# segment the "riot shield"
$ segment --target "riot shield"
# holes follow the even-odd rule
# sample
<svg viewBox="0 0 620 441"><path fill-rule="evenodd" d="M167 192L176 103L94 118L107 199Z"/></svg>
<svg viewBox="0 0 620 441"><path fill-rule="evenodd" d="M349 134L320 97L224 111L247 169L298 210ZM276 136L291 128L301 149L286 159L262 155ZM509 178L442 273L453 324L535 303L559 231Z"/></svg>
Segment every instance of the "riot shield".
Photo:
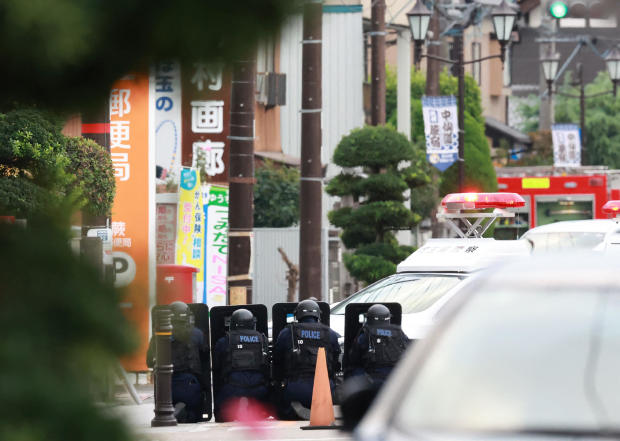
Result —
<svg viewBox="0 0 620 441"><path fill-rule="evenodd" d="M210 309L211 343L212 351L214 351L217 343L229 330L231 317L234 311L240 309L246 309L250 311L256 319L256 330L267 336L268 328L268 312L266 306L261 304L251 304L247 305L215 306ZM218 393L218 388L221 382L220 378L216 378L219 374L214 363L213 370L213 395L217 401ZM212 354L213 360L216 355Z"/></svg>
<svg viewBox="0 0 620 441"><path fill-rule="evenodd" d="M263 333L267 336L268 332L268 315L266 306L261 304L251 304L247 305L215 306L210 309L211 340L211 347L215 348L216 343L220 338L224 337L226 333L229 329L230 321L233 312L238 309L247 309L253 314L256 319L256 330Z"/></svg>
<svg viewBox="0 0 620 441"><path fill-rule="evenodd" d="M209 309L207 305L200 303L188 304L188 305L194 317L194 326L202 331L205 339L206 350L200 352L202 375L200 379L203 392L203 419L209 421L212 417L213 412L212 407L211 357L210 344ZM152 330L154 335L155 318L158 310L169 307L166 305L155 305L151 311L151 321L153 328Z"/></svg>
<svg viewBox="0 0 620 441"><path fill-rule="evenodd" d="M277 303L272 306L272 332L271 337L274 344L280 332L290 323L294 321L294 313L298 302L292 302L288 303ZM320 301L318 303L321 313L321 323L330 326L330 308L328 303Z"/></svg>
<svg viewBox="0 0 620 441"><path fill-rule="evenodd" d="M377 303L351 303L346 306L345 311L344 349L342 365L345 374L348 368L348 358L351 347L355 339L363 326L365 319L365 314L370 307L375 304L384 304L390 311L392 324L400 325L402 320L402 308L400 303L393 302Z"/></svg>

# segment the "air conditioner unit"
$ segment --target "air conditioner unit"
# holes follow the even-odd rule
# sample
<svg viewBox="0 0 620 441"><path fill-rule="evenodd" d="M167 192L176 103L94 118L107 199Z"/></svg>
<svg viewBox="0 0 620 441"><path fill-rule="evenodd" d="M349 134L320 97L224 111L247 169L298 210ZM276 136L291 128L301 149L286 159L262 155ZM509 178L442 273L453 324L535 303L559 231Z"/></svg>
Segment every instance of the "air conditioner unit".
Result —
<svg viewBox="0 0 620 441"><path fill-rule="evenodd" d="M272 107L278 105L286 105L286 74L278 73L268 72L257 74L257 80L256 84L257 96L256 101L268 107Z"/></svg>

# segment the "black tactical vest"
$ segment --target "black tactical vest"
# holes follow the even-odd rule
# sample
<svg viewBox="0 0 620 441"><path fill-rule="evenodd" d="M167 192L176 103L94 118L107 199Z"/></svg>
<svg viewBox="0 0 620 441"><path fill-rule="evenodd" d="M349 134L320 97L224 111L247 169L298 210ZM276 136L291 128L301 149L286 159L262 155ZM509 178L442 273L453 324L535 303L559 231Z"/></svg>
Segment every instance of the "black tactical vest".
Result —
<svg viewBox="0 0 620 441"><path fill-rule="evenodd" d="M171 342L171 351L173 367L175 373L186 372L190 372L200 376L202 373L199 349L198 345L191 341L190 334L177 335Z"/></svg>
<svg viewBox="0 0 620 441"><path fill-rule="evenodd" d="M222 380L227 381L228 377L232 372L247 371L258 371L265 374L267 369L267 343L265 335L255 330L238 330L228 332L228 346L222 371Z"/></svg>
<svg viewBox="0 0 620 441"><path fill-rule="evenodd" d="M324 324L318 323L293 323L289 325L291 332L292 343L293 349L287 353L286 362L286 377L290 379L303 378L313 378L315 372L318 349L323 346L325 349L328 373L331 378L333 373L332 358L333 356L330 341L330 328Z"/></svg>
<svg viewBox="0 0 620 441"><path fill-rule="evenodd" d="M370 374L378 368L394 367L406 349L406 343L407 339L400 326L389 324L384 325L372 326L365 325L362 330L368 338L369 343L368 350L363 352L362 358L364 369Z"/></svg>

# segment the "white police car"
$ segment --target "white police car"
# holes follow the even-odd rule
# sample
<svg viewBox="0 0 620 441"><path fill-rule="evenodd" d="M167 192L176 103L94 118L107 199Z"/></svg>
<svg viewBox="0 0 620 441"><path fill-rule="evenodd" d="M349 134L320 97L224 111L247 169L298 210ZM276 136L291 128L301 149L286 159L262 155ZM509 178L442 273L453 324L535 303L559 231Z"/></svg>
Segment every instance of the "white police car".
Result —
<svg viewBox="0 0 620 441"><path fill-rule="evenodd" d="M571 249L578 249L617 253L620 249L620 217L615 219L595 219L557 222L533 228L526 232L520 239L531 242L533 253L559 252ZM603 208L603 212L610 214L620 214L620 201L607 201Z"/></svg>
<svg viewBox="0 0 620 441"><path fill-rule="evenodd" d="M524 201L519 195L512 193L463 193L447 195L442 201L445 212L437 215L446 220L460 237L443 239L431 239L397 266L397 273L387 277L363 289L331 308L331 328L344 336L344 317L346 306L351 303L380 302L397 302L401 304L403 313L402 322L403 331L412 339L419 339L425 336L433 324L437 313L448 300L466 285L469 276L497 261L511 256L528 255L531 249L529 242L518 240L498 240L482 237L485 231L500 217L512 217L515 213L508 212L506 208L524 206ZM458 228L456 220L461 220L466 226L465 232ZM488 209L494 209L493 213L487 213Z"/></svg>

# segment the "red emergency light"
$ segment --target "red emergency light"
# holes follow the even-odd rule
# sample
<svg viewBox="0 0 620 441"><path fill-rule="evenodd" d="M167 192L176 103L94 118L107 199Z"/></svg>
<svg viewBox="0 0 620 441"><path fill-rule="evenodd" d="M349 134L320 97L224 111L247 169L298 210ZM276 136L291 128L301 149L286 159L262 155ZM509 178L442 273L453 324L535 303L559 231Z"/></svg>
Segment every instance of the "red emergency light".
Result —
<svg viewBox="0 0 620 441"><path fill-rule="evenodd" d="M498 192L496 193L455 193L446 195L441 202L442 206L449 210L458 210L465 209L472 210L492 208L497 208L501 209L521 207L525 206L525 201L518 193L512 193Z"/></svg>
<svg viewBox="0 0 620 441"><path fill-rule="evenodd" d="M610 200L603 205L602 209L603 213L608 214L616 215L620 215L620 200Z"/></svg>

